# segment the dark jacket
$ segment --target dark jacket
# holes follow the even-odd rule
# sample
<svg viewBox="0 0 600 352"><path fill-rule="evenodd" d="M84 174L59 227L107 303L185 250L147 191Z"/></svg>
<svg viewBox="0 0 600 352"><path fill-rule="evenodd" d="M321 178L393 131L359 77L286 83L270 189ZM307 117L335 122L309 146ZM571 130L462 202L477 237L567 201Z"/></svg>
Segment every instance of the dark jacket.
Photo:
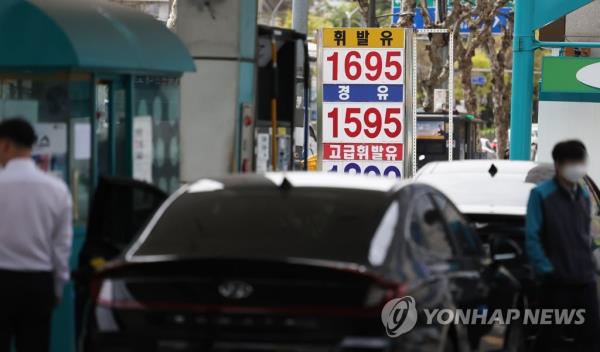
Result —
<svg viewBox="0 0 600 352"><path fill-rule="evenodd" d="M589 194L582 186L578 186L575 192L569 191L559 184L557 180L553 179L543 183L532 190L528 203L526 223L526 248L529 259L537 275L560 283L579 284L595 282L595 266L592 254L591 225L591 206Z"/></svg>

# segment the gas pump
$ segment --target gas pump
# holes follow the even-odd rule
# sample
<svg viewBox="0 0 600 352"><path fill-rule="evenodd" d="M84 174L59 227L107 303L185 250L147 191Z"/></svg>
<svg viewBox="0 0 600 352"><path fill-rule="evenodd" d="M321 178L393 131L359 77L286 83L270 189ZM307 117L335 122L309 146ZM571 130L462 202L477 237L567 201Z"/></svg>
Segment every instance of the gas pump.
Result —
<svg viewBox="0 0 600 352"><path fill-rule="evenodd" d="M418 114L416 131L417 137L417 167L420 168L429 162L436 161L443 161L448 160L448 148L451 143L453 147L453 153L455 160L474 159L482 158L480 154L477 150L477 133L476 124L481 123L480 120L471 118L467 115L461 114L454 116L453 130L453 142L449 142L449 119L447 114Z"/></svg>
<svg viewBox="0 0 600 352"><path fill-rule="evenodd" d="M304 169L306 162L306 154L305 149L307 128L307 88L308 56L305 35L286 29L258 26L258 36L256 113L256 121L254 135L254 168L256 172L296 170Z"/></svg>

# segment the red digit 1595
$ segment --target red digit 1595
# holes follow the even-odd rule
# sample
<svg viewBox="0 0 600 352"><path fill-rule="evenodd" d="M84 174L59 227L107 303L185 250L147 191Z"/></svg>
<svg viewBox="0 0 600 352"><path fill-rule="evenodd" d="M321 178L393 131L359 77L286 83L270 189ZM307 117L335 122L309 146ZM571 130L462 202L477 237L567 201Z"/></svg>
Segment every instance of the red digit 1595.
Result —
<svg viewBox="0 0 600 352"><path fill-rule="evenodd" d="M401 52L397 51L385 51L385 61L382 53L377 51L370 51L363 55L358 51L353 50L346 53L343 64L345 77L350 80L358 80L363 74L366 79L370 81L375 81L379 79L383 76L389 80L395 80L400 78L402 74L402 68L401 64L397 59L401 57ZM332 64L332 75L331 79L335 81L339 79L338 68L340 63L339 52L334 52L325 59Z"/></svg>
<svg viewBox="0 0 600 352"><path fill-rule="evenodd" d="M370 108L364 109L353 107L349 107L345 109L345 116L343 116L343 131L347 136L352 138L357 137L362 133L369 138L377 138L382 131L388 138L396 138L402 133L401 108L386 108L384 117L378 108ZM332 137L336 139L339 135L340 124L339 109L335 106L327 115L332 124Z"/></svg>

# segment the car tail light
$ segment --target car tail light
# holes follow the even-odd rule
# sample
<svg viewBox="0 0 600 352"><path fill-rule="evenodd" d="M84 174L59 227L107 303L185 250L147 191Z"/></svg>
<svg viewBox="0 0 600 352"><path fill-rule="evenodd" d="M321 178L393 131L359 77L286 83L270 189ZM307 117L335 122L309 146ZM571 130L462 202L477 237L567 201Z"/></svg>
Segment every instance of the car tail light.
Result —
<svg viewBox="0 0 600 352"><path fill-rule="evenodd" d="M371 285L367 293L365 300L365 307L373 307L378 306L382 304L386 298L388 294L387 293L388 290L378 285Z"/></svg>
<svg viewBox="0 0 600 352"><path fill-rule="evenodd" d="M92 286L92 297L95 301L96 305L109 308L136 309L144 308L144 306L132 296L123 280L104 279L93 283Z"/></svg>
<svg viewBox="0 0 600 352"><path fill-rule="evenodd" d="M395 284L391 285L386 289L385 294L383 301L384 304L390 300L397 298L403 297L407 295L408 291L407 285L404 283L397 283L399 284Z"/></svg>
<svg viewBox="0 0 600 352"><path fill-rule="evenodd" d="M359 268L350 267L346 267L340 270L350 272L358 275L368 277L372 283L367 292L364 303L366 307L372 308L373 307L382 306L390 300L396 298L407 296L408 289L407 284L400 282L392 282L387 279L382 277L375 273L366 271Z"/></svg>
<svg viewBox="0 0 600 352"><path fill-rule="evenodd" d="M93 278L91 282L89 288L90 298L92 301L96 301L97 297L98 297L103 280L97 278Z"/></svg>
<svg viewBox="0 0 600 352"><path fill-rule="evenodd" d="M371 286L368 292L366 297L365 304L367 307L382 306L390 300L395 298L404 297L407 293L407 288L405 284L402 283L398 284L393 284L383 285L379 284Z"/></svg>
<svg viewBox="0 0 600 352"><path fill-rule="evenodd" d="M91 299L96 302L96 309L94 315L98 330L99 332L113 333L119 331L119 326L115 318L114 313L111 308L114 301L113 288L113 281L109 279L102 280L96 279L91 282L90 291Z"/></svg>
<svg viewBox="0 0 600 352"><path fill-rule="evenodd" d="M115 300L114 291L114 281L110 279L96 279L91 282L90 289L90 296L93 301L97 304L103 306L112 306Z"/></svg>
<svg viewBox="0 0 600 352"><path fill-rule="evenodd" d="M99 288L98 294L96 298L96 303L100 305L111 306L114 302L114 294L113 281L109 279L105 279L107 280L103 280Z"/></svg>

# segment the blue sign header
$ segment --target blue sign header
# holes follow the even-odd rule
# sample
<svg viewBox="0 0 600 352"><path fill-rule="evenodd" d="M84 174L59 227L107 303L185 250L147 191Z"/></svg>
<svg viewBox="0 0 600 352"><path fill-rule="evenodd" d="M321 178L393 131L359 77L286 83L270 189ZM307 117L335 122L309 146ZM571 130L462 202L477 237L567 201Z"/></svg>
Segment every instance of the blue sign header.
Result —
<svg viewBox="0 0 600 352"><path fill-rule="evenodd" d="M323 102L377 102L381 103L388 102L403 102L404 94L404 88L402 84L323 84Z"/></svg>
<svg viewBox="0 0 600 352"><path fill-rule="evenodd" d="M506 15L512 11L512 9L508 7L503 7L505 8L500 9L499 13L496 15L494 24L492 28L492 33L496 34L500 34L507 25L507 19ZM413 22L414 22L414 28L419 29L425 29L424 17L420 8L419 7L416 11ZM393 23L397 23L400 19L401 7L392 7L393 15L392 19ZM435 7L428 7L429 16L432 20L435 19L436 11ZM464 34L468 34L470 32L465 22L460 26L460 32Z"/></svg>

